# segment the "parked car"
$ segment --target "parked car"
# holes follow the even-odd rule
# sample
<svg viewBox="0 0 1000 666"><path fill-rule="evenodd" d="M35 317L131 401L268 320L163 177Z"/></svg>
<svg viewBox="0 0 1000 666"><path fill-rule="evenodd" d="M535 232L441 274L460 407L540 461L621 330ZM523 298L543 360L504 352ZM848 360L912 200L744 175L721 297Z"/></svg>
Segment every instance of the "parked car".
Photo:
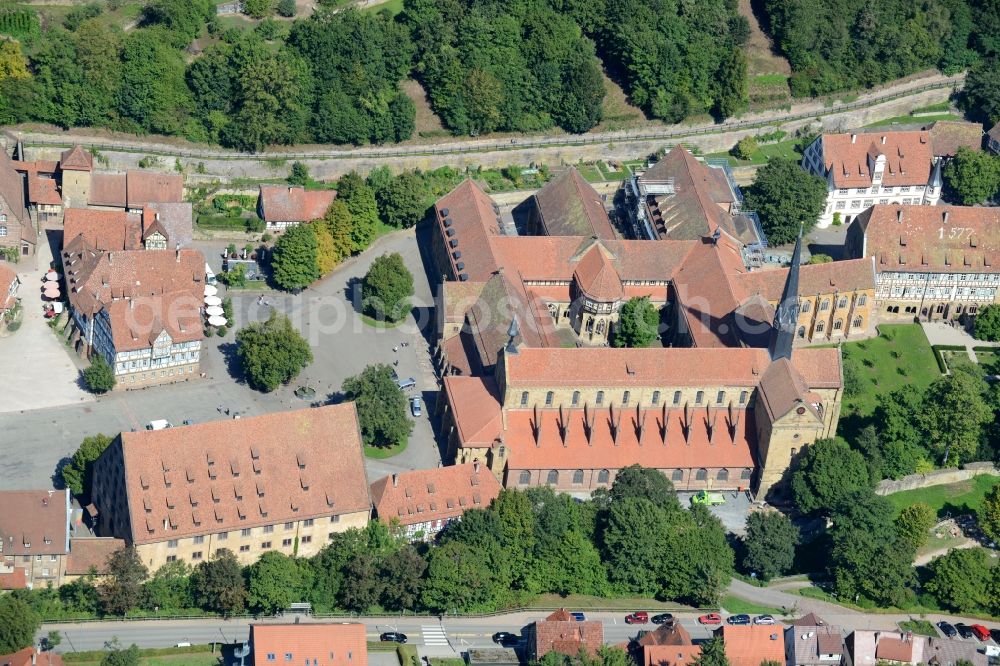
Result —
<svg viewBox="0 0 1000 666"><path fill-rule="evenodd" d="M753 624L758 625L775 625L776 622L772 615L766 614L762 615L759 615L754 618Z"/></svg>
<svg viewBox="0 0 1000 666"><path fill-rule="evenodd" d="M146 426L146 430L160 430L167 429L173 427L171 423L164 419L160 419L149 422Z"/></svg>
<svg viewBox="0 0 1000 666"><path fill-rule="evenodd" d="M385 632L380 635L380 641L385 642L394 642L403 644L407 643L407 637L405 634L398 632Z"/></svg>
<svg viewBox="0 0 1000 666"><path fill-rule="evenodd" d="M414 396L410 401L411 412L414 417L420 417L422 413L421 400L419 396Z"/></svg>
<svg viewBox="0 0 1000 666"><path fill-rule="evenodd" d="M582 612L571 612L570 614L575 621L582 622L586 620L585 614Z"/></svg>
<svg viewBox="0 0 1000 666"><path fill-rule="evenodd" d="M721 624L722 620L721 615L717 613L709 613L699 617L698 622L705 625L714 624Z"/></svg>
<svg viewBox="0 0 1000 666"><path fill-rule="evenodd" d="M963 639L969 639L974 637L974 633L969 625L962 623L956 623L955 628L959 635Z"/></svg>
<svg viewBox="0 0 1000 666"><path fill-rule="evenodd" d="M508 632L502 631L493 634L492 638L493 642L498 644L504 647L508 647L516 645L519 643L520 639L519 635Z"/></svg>
<svg viewBox="0 0 1000 666"><path fill-rule="evenodd" d="M630 614L625 617L625 624L646 624L649 620L649 614L645 611L638 611Z"/></svg>
<svg viewBox="0 0 1000 666"><path fill-rule="evenodd" d="M990 639L990 631L984 626L980 624L974 624L970 626L974 635L981 641L986 641Z"/></svg>
<svg viewBox="0 0 1000 666"><path fill-rule="evenodd" d="M397 384L401 390L405 390L414 387L416 383L415 378L409 376L409 378L398 380Z"/></svg>
<svg viewBox="0 0 1000 666"><path fill-rule="evenodd" d="M650 618L652 623L657 624L663 624L668 623L673 621L675 619L671 613L662 613L653 616Z"/></svg>
<svg viewBox="0 0 1000 666"><path fill-rule="evenodd" d="M1000 629L991 629L990 634L991 638L997 643L1000 644Z"/></svg>
<svg viewBox="0 0 1000 666"><path fill-rule="evenodd" d="M948 638L953 638L957 635L957 631L955 627L951 624L945 621L939 621L936 625L943 635Z"/></svg>

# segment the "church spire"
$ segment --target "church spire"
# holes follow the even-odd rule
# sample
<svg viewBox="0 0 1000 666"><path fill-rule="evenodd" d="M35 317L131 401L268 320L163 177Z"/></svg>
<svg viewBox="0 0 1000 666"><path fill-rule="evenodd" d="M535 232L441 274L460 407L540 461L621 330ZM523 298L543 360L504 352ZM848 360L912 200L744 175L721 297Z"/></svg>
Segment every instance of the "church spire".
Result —
<svg viewBox="0 0 1000 666"><path fill-rule="evenodd" d="M792 350L799 311L798 293L799 289L799 272L801 260L801 252L802 234L800 230L793 253L791 263L780 303L777 307L773 324L771 341L769 350L772 361L782 358L791 359Z"/></svg>

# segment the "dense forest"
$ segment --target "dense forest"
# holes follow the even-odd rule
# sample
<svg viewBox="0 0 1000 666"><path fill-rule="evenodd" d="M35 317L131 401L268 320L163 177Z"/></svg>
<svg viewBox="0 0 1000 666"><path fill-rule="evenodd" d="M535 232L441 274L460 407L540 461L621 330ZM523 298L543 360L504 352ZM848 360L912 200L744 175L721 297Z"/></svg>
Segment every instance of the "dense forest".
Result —
<svg viewBox="0 0 1000 666"><path fill-rule="evenodd" d="M861 0L765 0L764 7L776 43L789 60L793 70L790 85L794 96L813 96L854 87L870 86L904 76L923 69L937 67L948 74L960 71L984 56L995 54L1000 46L1000 2L992 0L883 0L877 3Z"/></svg>
<svg viewBox="0 0 1000 666"><path fill-rule="evenodd" d="M501 131L538 131L556 127L579 134L601 123L606 93L605 72L650 117L672 122L707 113L724 120L747 107L748 74L745 47L751 28L733 0L404 0L402 12L333 10L323 1L312 16L286 22L270 16L289 9L273 2L254 3L256 24L220 20L212 0L151 0L127 30L110 14L127 0L97 0L74 8L58 20L41 21L33 8L0 0L0 125L39 120L64 127L90 126L135 133L157 133L255 151L268 145L310 142L360 144L406 141L415 131L416 106L400 85L409 76L420 81L445 129L462 136ZM798 97L875 84L930 67L955 72L997 53L1000 46L1000 3L995 0L885 0L876 4L856 0L764 0L769 29L792 64L791 90Z"/></svg>

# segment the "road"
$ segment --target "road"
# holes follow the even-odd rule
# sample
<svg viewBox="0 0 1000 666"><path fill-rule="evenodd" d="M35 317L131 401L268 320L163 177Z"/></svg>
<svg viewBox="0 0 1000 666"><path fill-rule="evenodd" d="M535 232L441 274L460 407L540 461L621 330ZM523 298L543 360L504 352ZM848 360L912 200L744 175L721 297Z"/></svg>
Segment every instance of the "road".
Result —
<svg viewBox="0 0 1000 666"><path fill-rule="evenodd" d="M269 305L257 305L257 294L232 292L237 326L266 318L273 307L286 314L309 342L315 358L296 381L269 394L259 393L233 378L227 365L235 334L205 340L201 366L208 378L133 391L117 391L88 402L73 401L60 406L2 412L0 418L0 487L6 489L48 488L61 460L72 454L85 436L97 433L112 435L124 430L141 429L151 420L163 418L178 426L185 418L199 422L227 418L216 410L219 406L244 415L257 415L275 411L304 408L310 404L293 396L295 387L305 384L316 388L318 401L339 390L343 379L360 372L369 363L391 363L397 359L399 376L414 376L427 407L435 403L437 384L429 358L430 342L423 334L432 298L418 244L413 229L384 236L370 249L339 267L335 272L297 296L269 292L266 297ZM415 311L420 322L410 316L402 326L391 330L375 329L362 323L348 298L350 286L357 283L375 257L385 252L399 252L414 276L414 305L428 306ZM370 481L395 471L437 467L440 457L428 415L434 410L428 408L417 422L407 450L392 459L367 461ZM23 396L35 388L13 381L12 385ZM393 349L404 341L410 344L394 353ZM207 246L198 248L210 255L214 250ZM0 411L11 408L5 402ZM69 350L61 350L68 360ZM40 334L52 335L46 328Z"/></svg>
<svg viewBox="0 0 1000 666"><path fill-rule="evenodd" d="M117 637L124 646L134 643L143 648L169 647L181 642L204 644L211 642L236 643L247 640L250 623L295 622L294 616L255 621L246 619L222 620L214 619L44 624L38 635L39 639L53 629L62 633L63 640L57 651L64 652L103 649L106 643ZM530 611L505 614L486 618L444 617L373 617L317 620L299 615L301 622L359 621L365 624L369 641L375 641L383 631L400 631L426 655L454 654L475 646L490 646L493 632L504 631L521 634L525 626L548 615L550 611ZM779 592L780 596L797 601L792 618L815 611L829 623L843 627L847 633L856 629L898 630L898 622L910 619L909 615L885 614L866 614ZM637 626L624 624L625 612L587 612L587 620L600 620L604 625L605 643L620 644L635 636L639 629L652 629L654 625ZM677 613L678 618L695 640L710 638L713 627L698 624L695 613ZM759 603L767 603L763 594L771 591L751 588ZM925 619L936 621L946 616L931 615ZM971 624L980 620L965 618ZM963 620L948 616L949 621ZM820 612L819 607L833 612Z"/></svg>

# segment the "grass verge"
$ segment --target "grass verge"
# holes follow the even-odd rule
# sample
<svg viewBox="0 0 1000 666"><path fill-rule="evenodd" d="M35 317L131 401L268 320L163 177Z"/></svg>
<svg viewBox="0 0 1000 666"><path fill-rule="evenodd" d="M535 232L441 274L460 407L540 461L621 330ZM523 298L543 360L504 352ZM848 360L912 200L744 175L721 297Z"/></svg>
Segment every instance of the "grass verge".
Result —
<svg viewBox="0 0 1000 666"><path fill-rule="evenodd" d="M731 595L726 595L722 600L721 605L726 611L732 614L744 614L759 615L763 614L778 615L785 615L789 612L788 609L782 609L760 605Z"/></svg>
<svg viewBox="0 0 1000 666"><path fill-rule="evenodd" d="M171 648L152 648L139 650L140 666L168 665L173 666L214 666L219 663L223 653L218 645L213 653L211 645L193 645L189 647ZM63 661L80 666L88 666L100 664L103 658L107 655L108 651L97 650L93 651L69 652L62 655Z"/></svg>
<svg viewBox="0 0 1000 666"><path fill-rule="evenodd" d="M665 610L669 611L680 610L693 610L692 608L677 603L663 603L651 598L639 597L606 598L587 595L570 594L565 597L557 594L542 594L532 599L527 606L534 608L553 608L562 607L572 610L617 610L630 612L638 610Z"/></svg>
<svg viewBox="0 0 1000 666"><path fill-rule="evenodd" d="M915 503L922 502L928 505L941 517L948 515L954 516L978 511L987 493L1000 482L1000 477L982 475L963 482L929 487L895 493L886 496L898 514L902 509Z"/></svg>
<svg viewBox="0 0 1000 666"><path fill-rule="evenodd" d="M360 312L359 316L363 323L373 328L384 329L393 329L399 327L405 320L405 318L397 322L381 321Z"/></svg>
<svg viewBox="0 0 1000 666"><path fill-rule="evenodd" d="M908 621L899 622L899 626L901 630L911 632L915 634L937 638L939 635L934 626L930 621L919 619L912 619Z"/></svg>
<svg viewBox="0 0 1000 666"><path fill-rule="evenodd" d="M408 440L405 440L391 447L377 447L366 445L364 447L365 456L374 459L384 459L393 457L403 452L407 448Z"/></svg>
<svg viewBox="0 0 1000 666"><path fill-rule="evenodd" d="M400 662L400 666L421 666L421 665L416 646L405 644L403 645L397 645L396 652Z"/></svg>

